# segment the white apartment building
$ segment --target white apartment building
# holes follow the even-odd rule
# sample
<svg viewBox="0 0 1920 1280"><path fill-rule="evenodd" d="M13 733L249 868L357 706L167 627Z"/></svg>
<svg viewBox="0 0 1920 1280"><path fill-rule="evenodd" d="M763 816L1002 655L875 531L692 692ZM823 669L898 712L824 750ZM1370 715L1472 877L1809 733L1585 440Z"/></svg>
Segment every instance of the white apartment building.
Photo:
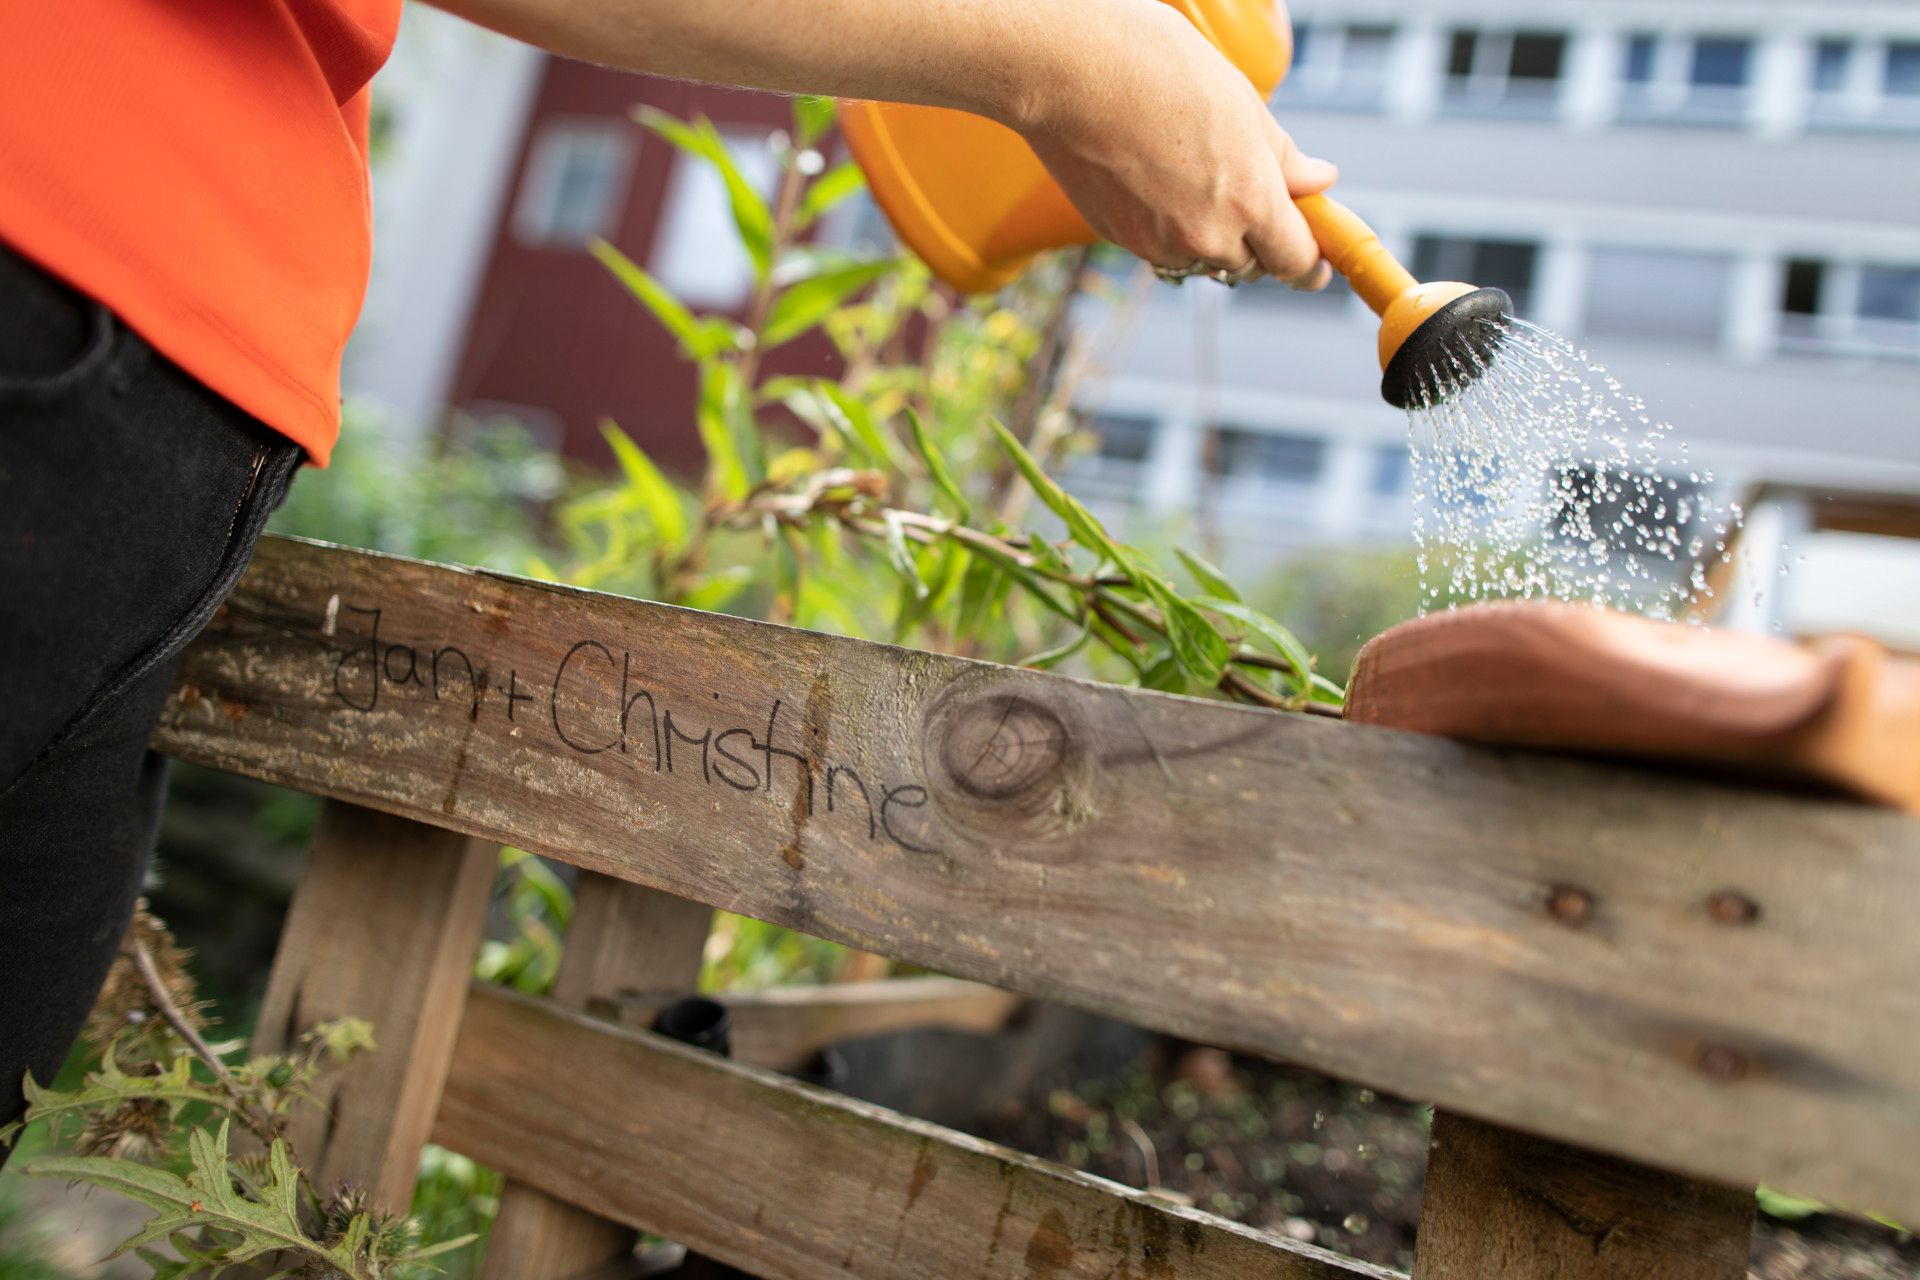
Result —
<svg viewBox="0 0 1920 1280"><path fill-rule="evenodd" d="M1920 496L1920 3L1890 0L1294 0L1298 55L1272 109L1308 150L1342 164L1337 195L1370 220L1417 275L1505 287L1523 316L1564 333L1609 368L1692 445L1692 457L1742 489L1795 494L1793 511L1757 513L1755 546L1786 526L1796 567L1750 619L1804 629L1855 625L1863 579L1874 586L1873 624L1905 643L1920 644L1920 560L1813 534L1824 494ZM1073 478L1088 497L1153 518L1207 507L1244 556L1306 545L1403 541L1409 536L1404 417L1378 400L1374 318L1348 289L1305 296L1273 286L1156 288L1109 349L1081 401L1102 428L1103 448Z"/></svg>

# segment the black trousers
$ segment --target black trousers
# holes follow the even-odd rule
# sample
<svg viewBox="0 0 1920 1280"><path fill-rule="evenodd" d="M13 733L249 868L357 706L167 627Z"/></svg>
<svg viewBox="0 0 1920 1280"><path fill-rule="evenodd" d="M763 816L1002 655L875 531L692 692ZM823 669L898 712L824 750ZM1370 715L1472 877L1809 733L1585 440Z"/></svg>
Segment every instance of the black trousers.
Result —
<svg viewBox="0 0 1920 1280"><path fill-rule="evenodd" d="M49 1082L72 1046L123 935L151 853L162 795L164 763L145 748L183 647L203 626L242 572L270 511L279 504L302 457L300 449L215 395L160 355L101 305L76 293L0 243L0 980L0 1124L19 1115L23 1073Z"/></svg>

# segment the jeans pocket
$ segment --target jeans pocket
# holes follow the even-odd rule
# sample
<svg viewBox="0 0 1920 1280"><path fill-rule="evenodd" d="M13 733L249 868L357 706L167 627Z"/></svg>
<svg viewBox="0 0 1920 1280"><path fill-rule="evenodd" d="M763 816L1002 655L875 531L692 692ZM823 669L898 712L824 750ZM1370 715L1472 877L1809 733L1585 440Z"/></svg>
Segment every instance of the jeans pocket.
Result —
<svg viewBox="0 0 1920 1280"><path fill-rule="evenodd" d="M89 383L105 366L114 348L116 326L112 311L0 244L0 294L9 300L0 313L0 401L55 399Z"/></svg>

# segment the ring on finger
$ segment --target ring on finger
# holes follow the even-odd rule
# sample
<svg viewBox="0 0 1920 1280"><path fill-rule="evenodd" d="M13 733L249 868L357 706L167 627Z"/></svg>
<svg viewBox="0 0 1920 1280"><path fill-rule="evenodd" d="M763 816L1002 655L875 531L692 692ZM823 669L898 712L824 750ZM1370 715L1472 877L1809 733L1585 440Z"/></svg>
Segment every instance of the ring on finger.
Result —
<svg viewBox="0 0 1920 1280"><path fill-rule="evenodd" d="M1240 284L1252 282L1265 274L1257 256L1253 256L1244 266L1234 270L1216 269L1209 272L1209 278L1230 288Z"/></svg>
<svg viewBox="0 0 1920 1280"><path fill-rule="evenodd" d="M1208 274L1212 269L1204 261L1197 259L1183 267L1166 267L1157 265L1153 267L1154 274L1162 280L1176 285L1189 278Z"/></svg>

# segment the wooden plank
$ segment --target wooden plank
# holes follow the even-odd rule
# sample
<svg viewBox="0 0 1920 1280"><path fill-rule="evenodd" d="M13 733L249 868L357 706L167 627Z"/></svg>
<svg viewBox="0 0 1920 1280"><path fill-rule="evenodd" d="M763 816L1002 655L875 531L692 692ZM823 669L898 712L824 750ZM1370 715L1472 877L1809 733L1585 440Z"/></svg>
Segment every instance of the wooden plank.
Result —
<svg viewBox="0 0 1920 1280"><path fill-rule="evenodd" d="M824 1047L838 1041L929 1027L981 1032L998 1031L1027 1003L1025 996L958 979L931 976L776 989L721 997L730 1013L732 1055L736 1060L778 1071L795 1071ZM628 1026L647 1028L665 1002L657 998L627 996L612 1005L619 1021Z"/></svg>
<svg viewBox="0 0 1920 1280"><path fill-rule="evenodd" d="M332 800L324 806L306 871L294 896L273 965L253 1044L255 1053L288 1053L307 1029L324 1020L353 1015L371 1022L378 1049L321 1078L314 1106L295 1109L287 1134L305 1166L323 1190L348 1176L369 1188L374 1205L402 1215L409 1211L420 1157L446 1075L498 865L498 849L491 843Z"/></svg>
<svg viewBox="0 0 1920 1280"><path fill-rule="evenodd" d="M1187 1280L1383 1280L1393 1274L1249 1228L640 1031L615 1027L493 988L476 985L433 1139L572 1203L683 1243L727 1264L786 1280L857 1276L867 1280L1180 1278Z"/></svg>
<svg viewBox="0 0 1920 1280"><path fill-rule="evenodd" d="M1441 1112L1436 1113L1418 1232L1414 1280L1745 1280L1756 1204L1752 1189L1696 1181Z"/></svg>
<svg viewBox="0 0 1920 1280"><path fill-rule="evenodd" d="M587 871L576 886L575 904L551 998L563 1007L584 1008L593 999L633 988L686 992L696 985L712 912L707 906ZM482 1280L561 1280L626 1259L634 1250L634 1231L519 1181L507 1182L483 1258Z"/></svg>
<svg viewBox="0 0 1920 1280"><path fill-rule="evenodd" d="M967 978L1079 1005L1192 1038L1287 1059L1510 1126L1719 1181L1771 1183L1900 1219L1920 1220L1920 1028L1920 821L1854 805L1131 691L454 569L269 538L222 616L190 651L156 743L173 754L513 841L584 866Z"/></svg>

